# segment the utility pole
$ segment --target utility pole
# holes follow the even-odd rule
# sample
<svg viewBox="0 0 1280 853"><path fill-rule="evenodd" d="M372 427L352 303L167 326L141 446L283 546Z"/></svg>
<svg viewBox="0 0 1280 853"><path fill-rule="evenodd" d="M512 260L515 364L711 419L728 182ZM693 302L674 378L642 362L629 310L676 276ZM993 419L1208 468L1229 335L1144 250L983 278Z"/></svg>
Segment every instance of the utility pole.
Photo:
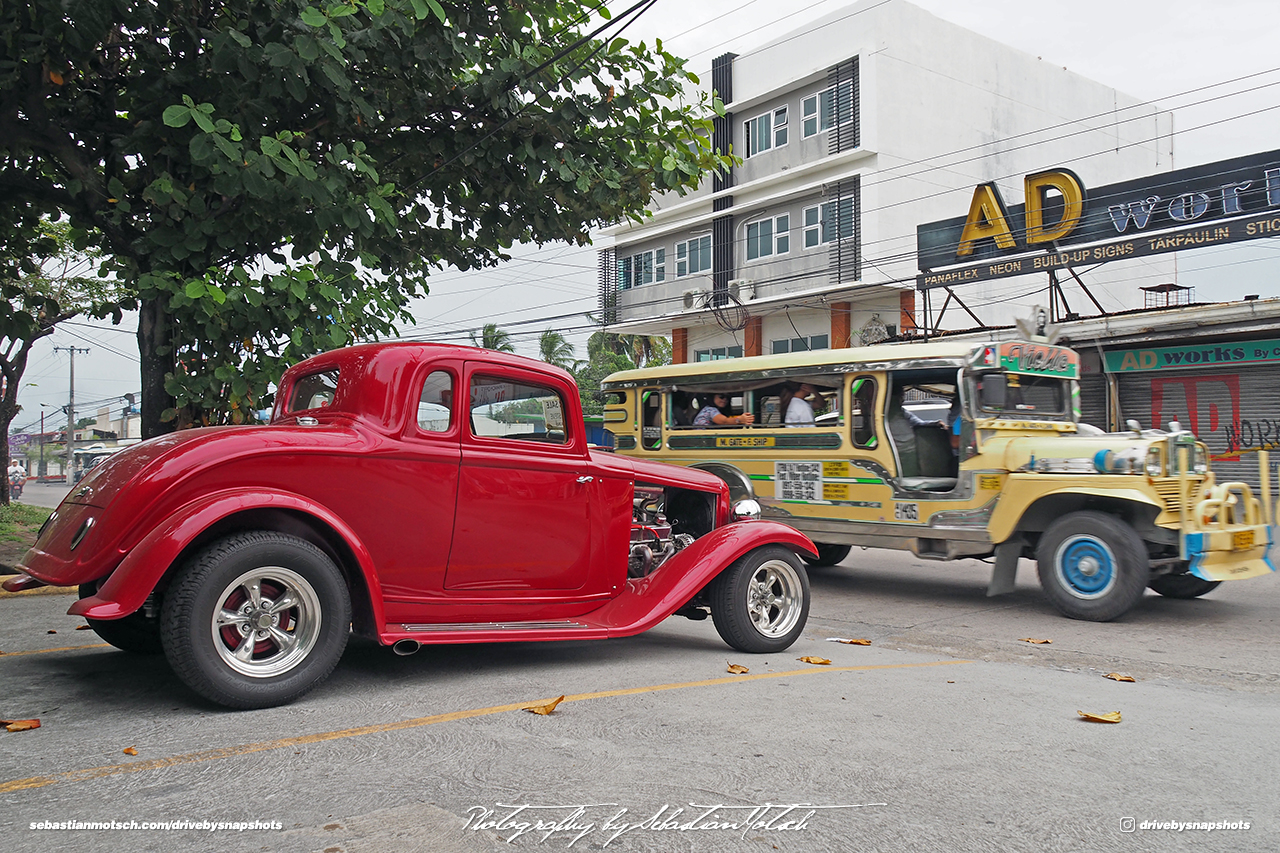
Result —
<svg viewBox="0 0 1280 853"><path fill-rule="evenodd" d="M66 482L68 486L73 485L74 460L75 424L74 390L75 386L74 373L74 357L77 351L86 354L90 352L89 348L67 347L60 347L54 346L54 352L67 351L70 355L70 379L69 400L67 408L68 422L66 452Z"/></svg>

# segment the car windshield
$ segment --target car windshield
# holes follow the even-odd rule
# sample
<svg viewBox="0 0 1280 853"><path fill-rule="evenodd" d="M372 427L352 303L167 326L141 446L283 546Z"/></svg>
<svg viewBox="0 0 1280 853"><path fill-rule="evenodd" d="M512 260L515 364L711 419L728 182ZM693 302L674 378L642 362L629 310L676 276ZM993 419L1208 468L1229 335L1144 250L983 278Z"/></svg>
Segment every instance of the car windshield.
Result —
<svg viewBox="0 0 1280 853"><path fill-rule="evenodd" d="M1061 378L1026 375L1011 373L983 376L981 398L983 411L1022 416L1060 416L1067 412L1067 382Z"/></svg>

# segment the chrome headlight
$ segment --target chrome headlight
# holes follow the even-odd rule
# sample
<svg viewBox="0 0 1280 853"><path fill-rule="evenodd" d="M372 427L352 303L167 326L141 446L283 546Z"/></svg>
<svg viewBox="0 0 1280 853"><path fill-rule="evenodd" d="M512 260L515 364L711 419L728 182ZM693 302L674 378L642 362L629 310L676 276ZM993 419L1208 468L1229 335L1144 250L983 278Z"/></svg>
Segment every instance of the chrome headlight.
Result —
<svg viewBox="0 0 1280 853"><path fill-rule="evenodd" d="M731 516L732 521L740 521L759 520L762 512L760 504L754 499L747 498L736 502L733 506Z"/></svg>
<svg viewBox="0 0 1280 853"><path fill-rule="evenodd" d="M1147 475L1154 478L1164 477L1164 467L1160 449L1156 446L1152 446L1147 449L1145 467Z"/></svg>

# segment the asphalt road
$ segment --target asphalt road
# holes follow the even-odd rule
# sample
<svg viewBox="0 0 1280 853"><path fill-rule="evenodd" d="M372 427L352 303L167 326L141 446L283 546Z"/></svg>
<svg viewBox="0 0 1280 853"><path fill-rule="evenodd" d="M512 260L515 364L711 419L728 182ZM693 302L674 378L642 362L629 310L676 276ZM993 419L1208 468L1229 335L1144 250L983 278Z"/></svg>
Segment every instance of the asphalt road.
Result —
<svg viewBox="0 0 1280 853"><path fill-rule="evenodd" d="M70 492L70 487L62 484L43 484L32 481L25 485L22 496L19 500L23 503L45 507L57 507L61 500Z"/></svg>
<svg viewBox="0 0 1280 853"><path fill-rule="evenodd" d="M1023 563L1016 592L993 600L983 597L987 568L979 563L931 564L884 552L854 552L843 566L813 571L814 607L805 637L784 655L757 657L732 652L708 623L672 618L644 636L604 642L440 646L404 659L369 644L353 643L331 680L292 706L251 712L217 710L188 693L162 662L107 649L66 612L67 596L25 594L0 601L0 718L41 718L41 729L0 735L0 841L6 850L139 850L458 851L592 849L633 851L1122 850L1272 851L1280 848L1280 786L1276 785L1280 710L1280 580L1274 576L1221 587L1205 599L1181 603L1153 595L1123 621L1098 625L1059 618L1038 593L1031 564ZM41 821L278 821L279 829L31 829ZM549 717L523 712L519 705L567 695ZM1217 829L1141 829L1143 822L1210 822ZM1080 712L1122 712L1119 725L1085 722ZM574 826L546 836L529 828L539 819ZM828 642L831 637L870 639L870 647ZM828 657L830 667L799 662L804 655ZM728 661L748 666L749 675L729 675ZM1132 684L1103 677L1111 671L1133 676ZM719 805L694 830L690 820Z"/></svg>

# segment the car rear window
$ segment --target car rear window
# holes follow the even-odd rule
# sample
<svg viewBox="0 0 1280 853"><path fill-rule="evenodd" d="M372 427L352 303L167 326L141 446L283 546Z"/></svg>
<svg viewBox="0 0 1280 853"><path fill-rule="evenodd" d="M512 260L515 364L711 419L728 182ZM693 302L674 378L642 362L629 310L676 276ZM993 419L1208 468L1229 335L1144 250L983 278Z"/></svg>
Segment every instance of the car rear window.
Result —
<svg viewBox="0 0 1280 853"><path fill-rule="evenodd" d="M294 383L287 404L286 413L296 412L330 406L334 399L339 379L339 369L333 368L302 377Z"/></svg>

